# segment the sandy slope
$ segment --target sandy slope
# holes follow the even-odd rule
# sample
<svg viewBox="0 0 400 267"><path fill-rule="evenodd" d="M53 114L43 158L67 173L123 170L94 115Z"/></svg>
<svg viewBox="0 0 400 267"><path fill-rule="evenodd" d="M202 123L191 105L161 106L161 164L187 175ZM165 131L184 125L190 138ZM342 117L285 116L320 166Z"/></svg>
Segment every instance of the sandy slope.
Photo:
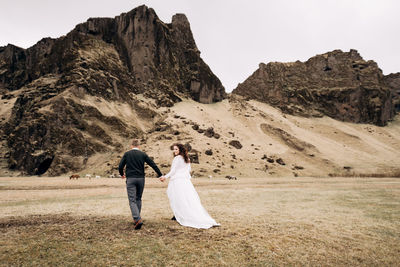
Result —
<svg viewBox="0 0 400 267"><path fill-rule="evenodd" d="M161 168L163 172L167 172L172 159L170 147L174 142L189 143L199 154L199 164L191 164L195 176L204 176L223 177L227 175L246 177L285 176L315 176L362 174L391 174L395 172L400 173L400 117L398 116L384 128L368 124L357 124L341 122L328 117L316 118L308 118L286 115L269 105L255 101L246 101L236 96L230 96L230 98L216 104L203 104L190 100L185 100L168 109L164 108L155 110L162 115L158 122L164 122L170 125L167 129L159 131L151 131L152 123L144 120L126 104L105 102L93 97L86 97L81 100L82 104L95 106L106 116L117 116L127 123L135 126L148 133L144 135L145 142L142 147L155 161ZM123 151L114 150L104 154L98 154L90 158L86 169L80 172L81 176L89 173L96 175L107 176L111 173L117 173L116 169ZM102 125L105 131L115 140L129 147L129 140L120 136L109 127ZM208 137L192 128L195 123L203 130L212 127L221 138ZM153 102L138 96L138 103L144 107L156 108ZM243 147L238 149L228 144L233 140L238 140ZM284 161L285 165L276 164L278 157ZM205 150L212 150L212 155L206 155ZM265 155L274 161L274 163L267 162ZM3 116L10 110L2 108ZM148 175L154 175L153 171L147 170Z"/></svg>
<svg viewBox="0 0 400 267"><path fill-rule="evenodd" d="M174 135L172 140L155 141L155 136L151 136L144 148L159 161L164 162L169 154L168 146L176 140L184 143L189 142L191 146L200 152L200 164L192 164L196 173L201 169L207 170L203 174L219 175L213 173L213 169L220 169L222 175L228 174L246 176L285 175L321 175L349 173L364 173L377 174L397 171L400 165L400 120L398 115L386 128L367 124L357 124L341 122L328 117L318 118L308 118L286 115L266 104L255 101L246 101L232 99L209 105L200 104L192 101L185 101L177 104L173 107L166 121L172 124L173 128L181 132L176 139ZM203 130L213 126L215 132L221 135L220 139L210 138L192 129L192 123L197 123ZM264 154L274 159L282 158L286 165L280 165L276 163L269 163L263 158ZM237 149L227 143L232 140L237 140L243 145L242 149ZM209 156L204 153L208 149L212 149L213 155ZM181 118L175 118L177 114Z"/></svg>

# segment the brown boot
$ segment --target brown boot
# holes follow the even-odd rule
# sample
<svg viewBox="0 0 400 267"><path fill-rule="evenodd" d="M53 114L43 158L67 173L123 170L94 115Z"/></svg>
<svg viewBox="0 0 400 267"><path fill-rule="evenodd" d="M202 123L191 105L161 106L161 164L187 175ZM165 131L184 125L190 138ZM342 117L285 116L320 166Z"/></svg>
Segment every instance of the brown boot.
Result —
<svg viewBox="0 0 400 267"><path fill-rule="evenodd" d="M143 224L143 223L142 219L140 219L134 223L134 229L136 230L140 230Z"/></svg>

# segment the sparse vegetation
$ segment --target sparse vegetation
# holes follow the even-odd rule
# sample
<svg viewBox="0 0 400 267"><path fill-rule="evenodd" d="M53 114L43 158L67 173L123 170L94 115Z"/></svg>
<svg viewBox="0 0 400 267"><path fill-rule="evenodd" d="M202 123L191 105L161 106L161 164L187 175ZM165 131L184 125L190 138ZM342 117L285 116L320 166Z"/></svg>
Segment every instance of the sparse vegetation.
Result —
<svg viewBox="0 0 400 267"><path fill-rule="evenodd" d="M366 178L370 177L379 178L400 178L400 170L395 170L397 171L389 171L382 173L367 173L349 172L351 171L336 173L330 173L329 176L332 177L355 177Z"/></svg>

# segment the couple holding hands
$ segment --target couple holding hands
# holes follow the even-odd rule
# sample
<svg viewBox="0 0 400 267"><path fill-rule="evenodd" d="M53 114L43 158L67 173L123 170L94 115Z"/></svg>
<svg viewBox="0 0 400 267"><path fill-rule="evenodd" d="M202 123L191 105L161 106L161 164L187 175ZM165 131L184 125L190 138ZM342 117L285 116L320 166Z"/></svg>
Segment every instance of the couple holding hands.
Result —
<svg viewBox="0 0 400 267"><path fill-rule="evenodd" d="M134 139L131 144L131 149L124 154L119 165L119 172L122 178L126 178L126 184L129 203L134 223L134 227L137 231L142 227L143 223L140 213L141 209L141 200L145 183L144 162L152 167L159 177L160 181L164 182L167 178L171 178L168 185L167 193L174 216L171 220L175 220L182 225L195 228L207 229L211 227L219 225L207 212L202 205L199 197L191 181L190 170L191 172L190 160L186 148L181 144L173 144L173 151L174 159L173 159L170 172L163 176L156 164L151 160L147 154L139 149L139 140ZM124 168L126 169L124 175Z"/></svg>

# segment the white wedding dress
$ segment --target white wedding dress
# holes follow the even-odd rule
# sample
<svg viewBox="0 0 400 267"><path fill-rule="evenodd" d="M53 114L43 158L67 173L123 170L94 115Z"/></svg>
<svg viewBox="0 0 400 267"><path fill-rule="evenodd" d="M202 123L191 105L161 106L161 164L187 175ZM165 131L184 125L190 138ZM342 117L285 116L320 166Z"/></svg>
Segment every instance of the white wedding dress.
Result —
<svg viewBox="0 0 400 267"><path fill-rule="evenodd" d="M181 225L196 228L207 229L211 227L220 225L209 215L202 205L199 197L191 181L191 177L190 173L191 169L190 163L185 163L185 162L182 156L178 155L173 160L170 172L165 177L170 179L168 186L167 193L170 203L171 208L176 219Z"/></svg>

